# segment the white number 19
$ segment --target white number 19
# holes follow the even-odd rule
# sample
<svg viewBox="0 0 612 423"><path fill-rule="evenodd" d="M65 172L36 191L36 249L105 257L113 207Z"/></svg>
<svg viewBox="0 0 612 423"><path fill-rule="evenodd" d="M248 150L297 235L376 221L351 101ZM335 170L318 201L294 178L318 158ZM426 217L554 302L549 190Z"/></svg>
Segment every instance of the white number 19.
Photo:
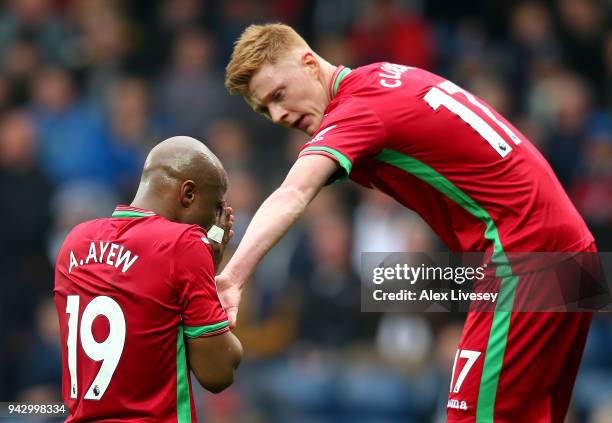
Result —
<svg viewBox="0 0 612 423"><path fill-rule="evenodd" d="M450 81L445 81L431 88L423 98L435 111L441 106L443 106L456 115L469 125L485 139L502 158L511 152L512 148L495 129L466 105L451 96L459 93L465 96L470 104L476 107L480 110L490 119L517 145L521 143L520 138L514 134L510 128L496 117L486 106L478 101L473 95L459 87Z"/></svg>
<svg viewBox="0 0 612 423"><path fill-rule="evenodd" d="M126 327L124 315L121 308L115 300L106 296L97 296L84 309L79 333L83 350L88 357L95 361L103 361L100 369L83 398L91 400L100 400L108 387L121 357L125 341ZM80 299L79 295L68 295L67 300L66 313L69 314L67 348L68 346L68 366L71 380L70 389L70 398L77 398L78 391L77 380L77 334ZM94 338L92 331L93 322L100 314L108 319L110 328L108 336L103 342L97 342Z"/></svg>

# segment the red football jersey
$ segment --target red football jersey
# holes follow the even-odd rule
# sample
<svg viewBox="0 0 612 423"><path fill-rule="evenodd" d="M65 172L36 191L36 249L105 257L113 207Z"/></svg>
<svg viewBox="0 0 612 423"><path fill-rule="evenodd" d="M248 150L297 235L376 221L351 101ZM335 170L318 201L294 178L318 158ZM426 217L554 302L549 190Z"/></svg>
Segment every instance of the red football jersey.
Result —
<svg viewBox="0 0 612 423"><path fill-rule="evenodd" d="M149 211L127 206L118 206L112 216L83 223L75 227L67 237L57 257L55 276L55 300L60 323L63 367L63 398L70 410L69 422L91 421L102 422L196 422L196 418L189 377L189 369L184 338L216 335L229 330L228 320L217 295L212 250L204 230L198 226L172 222Z"/></svg>
<svg viewBox="0 0 612 423"><path fill-rule="evenodd" d="M353 70L341 66L335 74L330 88L332 99L326 110L321 126L314 135L302 148L301 154L322 154L337 160L343 174L365 187L379 189L415 211L427 222L452 251L472 251L489 252L580 251L590 245L593 238L545 159L520 132L482 100L441 77L417 68L387 63L376 63Z"/></svg>

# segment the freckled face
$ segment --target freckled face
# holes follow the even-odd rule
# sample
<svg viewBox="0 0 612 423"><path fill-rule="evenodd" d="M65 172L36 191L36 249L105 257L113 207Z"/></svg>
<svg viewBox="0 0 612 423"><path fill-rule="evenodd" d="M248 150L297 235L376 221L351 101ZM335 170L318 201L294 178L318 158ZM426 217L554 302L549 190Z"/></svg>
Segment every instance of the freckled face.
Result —
<svg viewBox="0 0 612 423"><path fill-rule="evenodd" d="M266 64L252 76L249 86L251 97L248 101L255 111L263 114L275 123L288 128L294 128L311 135L320 127L324 111L329 101L326 86L321 82L319 65L313 55L305 55L301 61L290 57L273 64Z"/></svg>

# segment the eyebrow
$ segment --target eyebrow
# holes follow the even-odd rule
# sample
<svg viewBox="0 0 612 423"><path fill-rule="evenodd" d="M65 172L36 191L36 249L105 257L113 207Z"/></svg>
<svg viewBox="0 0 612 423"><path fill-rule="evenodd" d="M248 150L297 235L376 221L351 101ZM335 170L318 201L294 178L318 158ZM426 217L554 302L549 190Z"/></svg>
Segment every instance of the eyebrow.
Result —
<svg viewBox="0 0 612 423"><path fill-rule="evenodd" d="M270 90L262 99L262 103L269 101L269 98L273 96L275 92L276 92L281 88L280 84ZM259 104L255 103L254 104L254 109L257 113L261 113L268 114L268 110L267 106L263 106Z"/></svg>
<svg viewBox="0 0 612 423"><path fill-rule="evenodd" d="M254 109L255 112L264 114L268 114L268 108L265 106L258 105L254 105L253 109Z"/></svg>

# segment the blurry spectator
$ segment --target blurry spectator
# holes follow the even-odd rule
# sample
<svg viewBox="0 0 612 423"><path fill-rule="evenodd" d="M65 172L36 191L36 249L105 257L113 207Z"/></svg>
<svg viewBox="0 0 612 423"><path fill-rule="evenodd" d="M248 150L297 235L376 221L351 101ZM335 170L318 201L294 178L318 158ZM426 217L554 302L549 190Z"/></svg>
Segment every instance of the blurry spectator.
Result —
<svg viewBox="0 0 612 423"><path fill-rule="evenodd" d="M558 42L555 38L553 31L553 24L550 11L544 4L538 1L526 1L524 2L519 2L512 13L511 22L511 29L512 39L517 45L520 63L518 63L517 70L525 67L528 63L539 55L546 54L556 53L559 48Z"/></svg>
<svg viewBox="0 0 612 423"><path fill-rule="evenodd" d="M427 361L433 341L433 333L427 321L420 316L412 314L407 314L389 313L382 318L378 327L376 337L376 345L379 353L383 359L401 369L421 366Z"/></svg>
<svg viewBox="0 0 612 423"><path fill-rule="evenodd" d="M548 60L556 60L560 54L560 46L553 31L553 23L550 9L538 1L525 1L517 4L512 14L510 23L512 36L510 40L511 55L507 58L512 61L510 68L510 72L512 84L522 95L528 76L524 70ZM499 111L502 115L506 116L503 111ZM524 100L520 96L519 101Z"/></svg>
<svg viewBox="0 0 612 423"><path fill-rule="evenodd" d="M428 25L416 11L399 9L392 0L377 0L368 3L362 14L354 24L351 30L350 39L354 52L360 63L367 63L385 60L401 64L429 69L433 69L434 59L434 42L432 32Z"/></svg>
<svg viewBox="0 0 612 423"><path fill-rule="evenodd" d="M557 0L561 21L561 38L567 63L574 72L578 73L590 82L596 96L599 94L605 78L605 67L601 53L603 49L603 39L606 19L609 19L612 8L609 2L597 0ZM602 98L601 102L610 100Z"/></svg>
<svg viewBox="0 0 612 423"><path fill-rule="evenodd" d="M152 146L156 144L156 140L160 135L155 133L157 122L153 121L149 113L149 95L147 86L143 80L135 77L125 77L115 82L111 87L108 106L110 117L111 130L115 138L120 144L128 146L136 146L144 151L148 151Z"/></svg>
<svg viewBox="0 0 612 423"><path fill-rule="evenodd" d="M6 55L13 44L24 38L32 41L41 51L45 59L63 64L70 64L76 50L77 43L72 30L60 16L51 0L10 0L5 2L5 8L0 16L0 57L5 64L8 58Z"/></svg>
<svg viewBox="0 0 612 423"><path fill-rule="evenodd" d="M14 362L20 351L21 342L27 338L28 328L31 322L34 306L40 295L49 295L51 284L51 270L44 254L45 237L49 226L49 205L51 194L51 188L45 177L36 166L36 152L35 135L32 123L24 113L12 111L0 119L0 196L2 203L0 211L0 288L3 292L0 296L0 330L5 340L0 345L0 394L3 399L15 399L16 378Z"/></svg>
<svg viewBox="0 0 612 423"><path fill-rule="evenodd" d="M612 224L612 117L604 113L600 113L592 117L589 127L583 159L580 165L580 169L569 191L578 210L590 226L598 245L599 251L609 251L612 247L612 237L608 229Z"/></svg>
<svg viewBox="0 0 612 423"><path fill-rule="evenodd" d="M132 5L132 16L137 13L139 20L134 22L139 32L139 43L141 48L136 59L143 73L158 75L160 64L167 64L171 56L172 45L177 36L186 28L196 28L200 27L209 28L219 20L214 7L216 2L209 0L162 0L154 3L154 8L149 0L136 0Z"/></svg>
<svg viewBox="0 0 612 423"><path fill-rule="evenodd" d="M192 27L180 33L175 40L173 48L172 65L161 81L161 105L163 109L172 119L179 134L197 136L203 132L214 118L221 116L226 111L227 95L223 86L223 79L214 67L213 57L215 45L213 37Z"/></svg>
<svg viewBox="0 0 612 423"><path fill-rule="evenodd" d="M612 396L608 401L596 407L588 422L589 423L607 423L612 421Z"/></svg>
<svg viewBox="0 0 612 423"><path fill-rule="evenodd" d="M513 98L510 94L505 82L493 76L485 76L472 79L466 89L483 99L493 109L503 116L512 116L514 109Z"/></svg>
<svg viewBox="0 0 612 423"><path fill-rule="evenodd" d="M607 100L607 104L603 105L608 107L608 111L612 106L612 50L612 29L609 29L605 38L604 43L604 48L602 52L603 58L605 65L605 84L602 91L603 95Z"/></svg>
<svg viewBox="0 0 612 423"><path fill-rule="evenodd" d="M25 114L20 112L11 112L3 117L0 123L0 197L3 205L0 209L0 240L0 257L18 260L28 257L32 254L44 250L45 235L49 224L49 204L51 196L51 188L47 180L36 167L37 161L37 156L33 124Z"/></svg>
<svg viewBox="0 0 612 423"><path fill-rule="evenodd" d="M446 55L446 59L450 63L444 63L444 69L448 68L449 77L460 85L465 85L470 79L490 74L489 64L495 63L491 54L490 47L487 43L485 29L480 21L466 18L458 23L456 31L449 37L444 39L445 43L449 45L442 49L442 53Z"/></svg>
<svg viewBox="0 0 612 423"><path fill-rule="evenodd" d="M68 232L75 226L85 221L101 217L108 217L119 202L119 199L114 191L105 186L88 181L78 180L63 185L54 196L51 203L52 221L48 236L47 251L50 262L55 263L57 253Z"/></svg>
<svg viewBox="0 0 612 423"><path fill-rule="evenodd" d="M6 57L3 68L6 76L10 83L11 88L10 93L13 98L13 103L21 104L27 101L28 97L28 85L30 80L34 75L40 64L40 53L36 45L30 42L22 41L18 41L11 45L6 53Z"/></svg>
<svg viewBox="0 0 612 423"><path fill-rule="evenodd" d="M12 85L7 76L0 72L0 112L7 112L9 107L13 101Z"/></svg>
<svg viewBox="0 0 612 423"><path fill-rule="evenodd" d="M40 160L43 169L55 184L59 184L78 179L90 180L105 184L113 185L115 177L107 129L99 111L81 101L68 73L58 67L46 67L39 71L34 79L32 113L39 137Z"/></svg>
<svg viewBox="0 0 612 423"><path fill-rule="evenodd" d="M295 25L299 28L302 23L305 23L303 18L309 14L309 8L304 7L308 0L270 0L269 13L271 19L286 23L290 25Z"/></svg>
<svg viewBox="0 0 612 423"><path fill-rule="evenodd" d="M445 318L446 322L438 331L435 343L434 358L439 375L439 399L435 407L435 414L431 423L441 423L446 421L446 408L449 386L451 382L453 366L462 331L462 324L463 316L453 316L453 319Z"/></svg>
<svg viewBox="0 0 612 423"><path fill-rule="evenodd" d="M223 162L225 167L231 176L233 170L253 170L255 166L254 160L254 155L251 149L252 143L246 130L242 123L238 120L230 118L222 118L212 121L205 129L204 141L219 158Z"/></svg>
<svg viewBox="0 0 612 423"><path fill-rule="evenodd" d="M59 326L53 300L49 298L38 304L36 312L36 328L27 346L21 353L21 358L18 371L20 391L18 397L18 401L37 404L46 404L61 401L61 383L62 377Z"/></svg>
<svg viewBox="0 0 612 423"><path fill-rule="evenodd" d="M307 32L299 32L315 37L321 34L333 34L345 38L348 31L355 20L363 11L363 2L356 2L353 0L320 0L315 2L314 9L312 12L312 35Z"/></svg>
<svg viewBox="0 0 612 423"><path fill-rule="evenodd" d="M589 92L583 80L574 75L567 73L562 73L549 78L542 78L534 87L530 99L534 115L549 123L549 133L544 146L545 154L561 183L567 188L572 178L576 175L577 165L581 162L582 146L590 109L590 99Z"/></svg>
<svg viewBox="0 0 612 423"><path fill-rule="evenodd" d="M220 2L219 19L215 26L216 32L218 36L219 45L224 53L220 58L225 65L229 60L233 44L245 27L269 17L267 7L270 3L266 1L238 0Z"/></svg>
<svg viewBox="0 0 612 423"><path fill-rule="evenodd" d="M307 221L305 238L294 254L291 276L299 303L299 316L298 339L316 348L345 347L358 340L367 333L365 315L360 313L360 286L358 274L353 271L350 263L351 243L350 225L342 215L329 209L325 214L325 218L312 218Z"/></svg>
<svg viewBox="0 0 612 423"><path fill-rule="evenodd" d="M583 356L583 360L581 370L577 378L574 397L577 410L580 414L587 415L599 406L604 405L612 399L612 321L607 313L605 314L596 315L593 321Z"/></svg>
<svg viewBox="0 0 612 423"><path fill-rule="evenodd" d="M262 199L259 185L253 175L242 168L236 168L233 170L228 165L224 167L228 169L229 179L229 185L227 197L227 202L233 209L233 213L235 217L234 229L235 233L234 237L230 242L232 246L237 246ZM216 150L213 150L220 156Z"/></svg>
<svg viewBox="0 0 612 423"><path fill-rule="evenodd" d="M125 77L114 82L110 90L108 109L110 129L110 135L115 166L115 188L128 199L133 194L147 153L165 135L163 118L156 117L151 109L148 87L143 80L135 77Z"/></svg>
<svg viewBox="0 0 612 423"><path fill-rule="evenodd" d="M324 33L322 34L317 34L315 45L315 50L319 52L322 57L330 58L329 59L331 63L339 63L350 67L355 65L353 64L358 63L354 55L349 43L346 38L337 36L330 33Z"/></svg>
<svg viewBox="0 0 612 423"><path fill-rule="evenodd" d="M368 252L391 252L408 251L419 252L434 251L437 239L431 230L422 220L419 216L398 206L391 198L375 190L359 190L362 198L355 211L352 231L353 235L352 258L354 269L359 272L361 264L361 254Z"/></svg>
<svg viewBox="0 0 612 423"><path fill-rule="evenodd" d="M159 21L159 27L166 36L176 36L180 31L186 27L193 27L204 22L206 13L211 9L209 5L202 5L202 3L207 3L197 0L162 0L160 4L158 15ZM168 44L167 48L171 47Z"/></svg>
<svg viewBox="0 0 612 423"><path fill-rule="evenodd" d="M72 13L82 33L82 49L80 57L83 62L79 65L87 68L86 93L89 101L101 106L106 102L109 89L116 79L120 77L126 56L131 47L131 39L126 20L121 9L122 3L114 0L86 0L71 3Z"/></svg>

